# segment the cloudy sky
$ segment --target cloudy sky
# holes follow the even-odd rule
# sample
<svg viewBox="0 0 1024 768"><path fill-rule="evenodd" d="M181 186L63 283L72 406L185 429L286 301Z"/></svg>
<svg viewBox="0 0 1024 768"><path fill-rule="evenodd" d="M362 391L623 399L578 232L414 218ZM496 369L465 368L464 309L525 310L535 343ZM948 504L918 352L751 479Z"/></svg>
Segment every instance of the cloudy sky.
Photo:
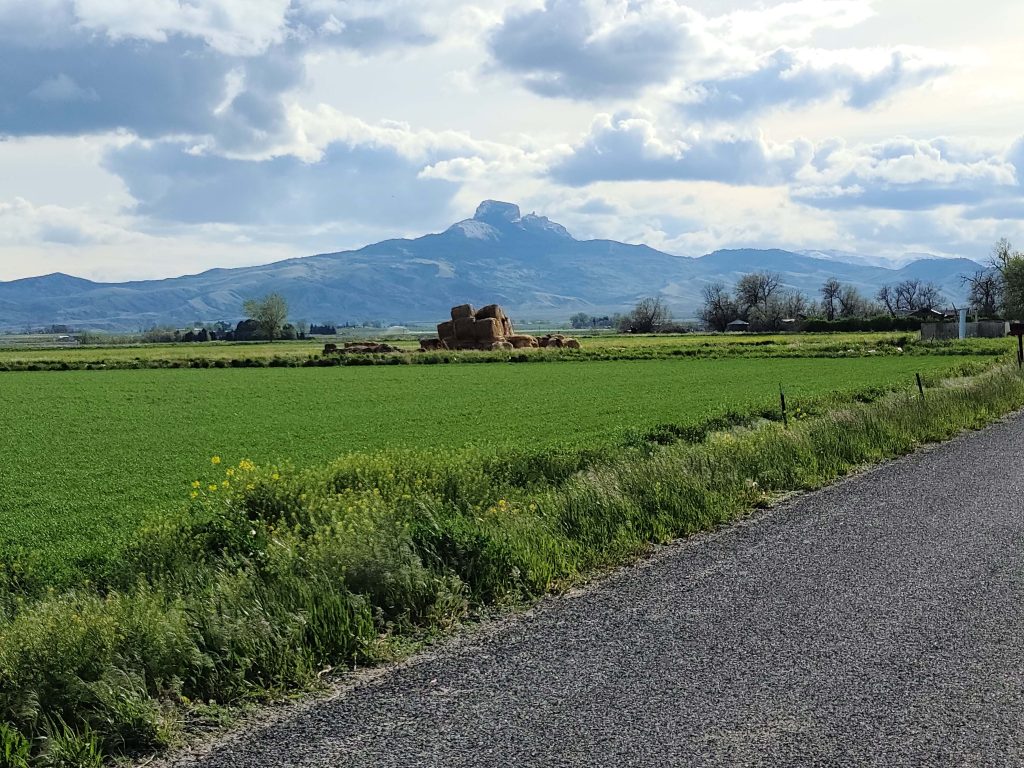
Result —
<svg viewBox="0 0 1024 768"><path fill-rule="evenodd" d="M608 237L693 256L721 247L829 248L890 257L919 252L982 258L1000 236L1024 243L1024 58L1019 54L1024 5L1020 0L984 0L974 3L921 0L686 0L9 0L0 0L0 280L60 271L106 281L158 277L355 247L385 238L434 232L470 215L482 198L505 199L564 223L577 237Z"/></svg>

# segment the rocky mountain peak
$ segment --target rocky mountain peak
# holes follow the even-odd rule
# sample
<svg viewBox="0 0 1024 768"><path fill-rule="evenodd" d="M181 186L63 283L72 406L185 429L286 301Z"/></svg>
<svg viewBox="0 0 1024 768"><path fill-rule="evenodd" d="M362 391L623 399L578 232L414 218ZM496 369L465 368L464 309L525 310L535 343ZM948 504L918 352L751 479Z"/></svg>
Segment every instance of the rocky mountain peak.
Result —
<svg viewBox="0 0 1024 768"><path fill-rule="evenodd" d="M517 205L510 203L492 200L484 200L476 209L473 219L495 226L500 226L512 223L517 223L521 217L521 212Z"/></svg>

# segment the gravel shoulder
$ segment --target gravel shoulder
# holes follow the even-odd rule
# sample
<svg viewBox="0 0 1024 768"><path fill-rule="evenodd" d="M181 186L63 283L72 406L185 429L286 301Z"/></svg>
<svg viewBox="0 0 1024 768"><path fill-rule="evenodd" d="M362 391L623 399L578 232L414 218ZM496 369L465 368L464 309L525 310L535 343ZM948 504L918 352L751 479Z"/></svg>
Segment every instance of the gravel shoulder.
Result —
<svg viewBox="0 0 1024 768"><path fill-rule="evenodd" d="M169 758L163 766L217 768L240 766L779 766L783 765L994 766L1024 764L1024 477L1024 417L1017 416L980 432L972 433L790 501L728 528L682 541L569 595L546 601L531 611L487 625L401 664L360 675L331 697L281 709L209 746Z"/></svg>

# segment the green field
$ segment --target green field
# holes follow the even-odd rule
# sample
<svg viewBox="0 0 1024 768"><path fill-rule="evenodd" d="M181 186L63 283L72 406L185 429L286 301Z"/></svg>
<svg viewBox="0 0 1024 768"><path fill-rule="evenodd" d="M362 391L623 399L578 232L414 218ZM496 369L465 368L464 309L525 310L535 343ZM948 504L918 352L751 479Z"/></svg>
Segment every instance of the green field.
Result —
<svg viewBox="0 0 1024 768"><path fill-rule="evenodd" d="M5 445L0 477L0 547L18 546L44 552L50 562L109 553L148 515L178 511L186 504L190 482L211 475L211 456L233 463L245 458L261 463L290 462L300 466L321 463L348 452L388 448L452 448L464 445L542 447L557 443L584 445L619 438L627 428L646 429L662 423L695 424L730 411L747 412L775 407L780 383L786 387L793 408L810 397L871 387L910 386L914 373L943 373L961 361L954 357L879 356L850 359L755 359L562 362L548 365L396 366L351 368L95 371L7 373L0 377L0 429Z"/></svg>
<svg viewBox="0 0 1024 768"><path fill-rule="evenodd" d="M564 591L663 542L729 523L787 494L818 488L856 469L981 426L1024 405L1024 379L1015 366L1000 365L1008 341L913 346L896 336L815 338L700 337L595 339L592 354L526 365L493 355L474 364L386 365L335 367L220 367L5 371L0 378L0 766L99 766L101 757L139 759L182 740L182 723L212 724L231 706L322 686L324 673L399 658L422 642L485 614ZM785 387L791 422L779 424L779 385ZM920 399L914 373L932 387ZM941 379L968 375L946 387Z"/></svg>
<svg viewBox="0 0 1024 768"><path fill-rule="evenodd" d="M631 360L682 357L712 358L733 357L855 357L878 354L1000 356L1012 351L1007 339L974 339L966 341L921 342L916 334L898 333L623 335L606 333L580 337L583 349L534 349L503 351L447 351L420 353L415 335L388 342L402 349L405 354L337 356L321 359L324 340L308 341L237 343L226 342L64 347L20 345L4 348L0 339L0 373L46 370L242 367L291 367L332 365L359 365L505 362L512 359L523 362L544 362L570 360Z"/></svg>

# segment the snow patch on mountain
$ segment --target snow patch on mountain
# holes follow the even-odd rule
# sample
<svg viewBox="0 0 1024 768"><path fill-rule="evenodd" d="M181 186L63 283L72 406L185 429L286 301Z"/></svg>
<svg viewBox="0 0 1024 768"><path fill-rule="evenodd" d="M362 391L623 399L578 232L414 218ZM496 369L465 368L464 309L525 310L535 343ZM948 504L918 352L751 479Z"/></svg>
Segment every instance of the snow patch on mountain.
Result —
<svg viewBox="0 0 1024 768"><path fill-rule="evenodd" d="M449 233L459 233L467 238L477 240L496 240L500 239L500 233L496 228L487 223L473 219L469 219L457 223L451 226L447 231Z"/></svg>

